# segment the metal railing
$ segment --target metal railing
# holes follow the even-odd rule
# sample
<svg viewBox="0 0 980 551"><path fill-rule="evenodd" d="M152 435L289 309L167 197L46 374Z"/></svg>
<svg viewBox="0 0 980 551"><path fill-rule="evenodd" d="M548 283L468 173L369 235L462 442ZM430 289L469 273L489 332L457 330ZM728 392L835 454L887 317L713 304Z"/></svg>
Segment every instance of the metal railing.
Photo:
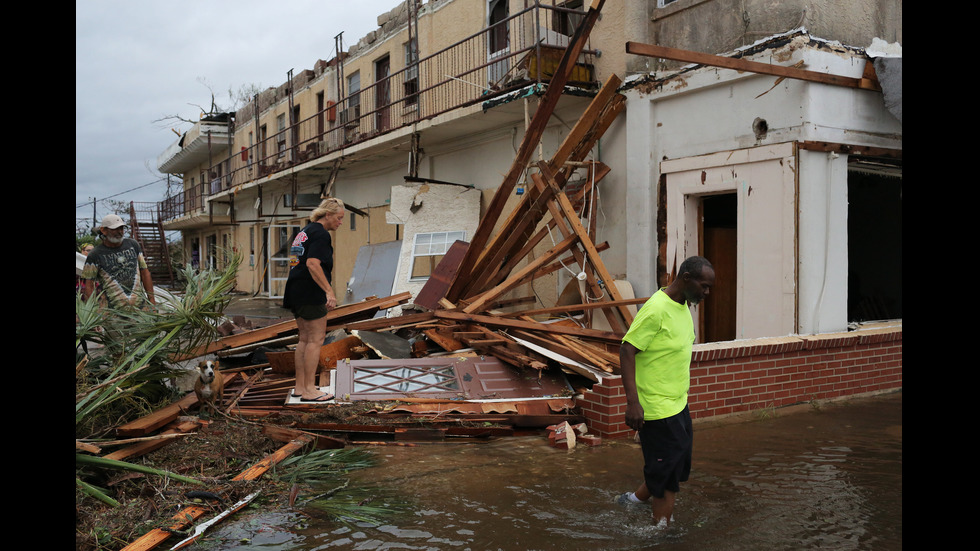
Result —
<svg viewBox="0 0 980 551"><path fill-rule="evenodd" d="M310 117L294 122L281 131L247 148L241 148L211 167L212 180L165 201L164 216L175 217L203 208L206 197L253 181L382 135L396 129L463 107L486 101L534 83L546 82L575 29L574 20L584 16L585 12L536 3L481 31L425 57L377 82L349 94ZM578 70L569 81L585 86L598 86L592 66L592 50L584 50Z"/></svg>

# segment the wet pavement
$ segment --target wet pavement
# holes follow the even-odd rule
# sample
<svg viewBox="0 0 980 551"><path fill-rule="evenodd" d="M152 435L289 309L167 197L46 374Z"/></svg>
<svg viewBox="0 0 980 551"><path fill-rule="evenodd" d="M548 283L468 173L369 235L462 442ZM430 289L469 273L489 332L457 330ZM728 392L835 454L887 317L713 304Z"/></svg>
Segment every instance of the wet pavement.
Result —
<svg viewBox="0 0 980 551"><path fill-rule="evenodd" d="M739 423L695 423L694 464L690 481L682 486L671 527L665 530L653 527L647 506L622 507L614 503L615 496L638 485L641 460L638 444L626 440L606 441L599 447L562 450L549 447L545 435L505 438L483 443L448 443L370 448L382 459L378 467L352 473L352 484L395 494L409 504L410 512L388 518L383 525L343 525L312 508L289 511L243 513L207 535L195 548L218 550L370 550L393 549L424 550L635 550L665 546L674 549L900 549L902 545L902 392L892 394L757 413Z"/></svg>

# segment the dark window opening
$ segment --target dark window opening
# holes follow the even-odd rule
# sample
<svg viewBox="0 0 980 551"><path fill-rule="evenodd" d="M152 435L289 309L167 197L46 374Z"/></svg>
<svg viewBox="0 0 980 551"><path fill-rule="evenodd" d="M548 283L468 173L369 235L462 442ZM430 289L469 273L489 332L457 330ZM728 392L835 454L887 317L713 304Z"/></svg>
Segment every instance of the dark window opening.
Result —
<svg viewBox="0 0 980 551"><path fill-rule="evenodd" d="M853 164L848 176L848 322L855 322L890 319L902 318L902 180L900 171L878 172L863 170Z"/></svg>

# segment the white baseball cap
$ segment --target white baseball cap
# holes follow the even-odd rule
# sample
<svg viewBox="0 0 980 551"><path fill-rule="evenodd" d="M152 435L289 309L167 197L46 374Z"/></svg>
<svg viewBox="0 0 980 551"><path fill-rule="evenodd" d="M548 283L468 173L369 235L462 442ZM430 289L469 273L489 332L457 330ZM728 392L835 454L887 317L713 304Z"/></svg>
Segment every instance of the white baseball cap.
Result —
<svg viewBox="0 0 980 551"><path fill-rule="evenodd" d="M113 229L127 225L119 215L113 214L109 214L104 217L101 224L103 228L109 229Z"/></svg>

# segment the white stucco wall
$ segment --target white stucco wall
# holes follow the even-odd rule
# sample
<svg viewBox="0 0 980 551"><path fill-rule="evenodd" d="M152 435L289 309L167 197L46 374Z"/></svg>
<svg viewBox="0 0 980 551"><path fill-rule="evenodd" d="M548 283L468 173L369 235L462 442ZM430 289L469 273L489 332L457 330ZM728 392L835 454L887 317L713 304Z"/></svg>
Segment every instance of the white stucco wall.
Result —
<svg viewBox="0 0 980 551"><path fill-rule="evenodd" d="M663 162L749 149L765 145L809 141L901 149L902 124L885 108L881 93L787 79L777 82L776 77L712 68L702 68L657 87L639 85L627 90L627 115L625 123L626 203L623 223L626 229L627 276L639 297L655 291L656 261L659 246L656 233L657 197ZM790 190L790 201L782 200L782 231L796 231L796 235L771 235L768 239L781 242L782 255L792 255L773 262L784 276L776 288L764 285L739 297L739 335L761 336L838 331L846 328L847 272L847 156L800 151L795 172L797 189ZM860 78L865 60L833 48L815 49L798 44L757 60L786 66L802 60L806 69ZM784 293L791 282L796 303L795 323L785 324L786 304L781 302L778 326L772 325L773 313L761 308L754 314L744 309L754 304L769 305L774 292ZM751 257L772 243L740 240L740 259L745 248L753 249ZM753 129L757 120L764 120L768 130L763 136ZM687 244L686 254L696 254L697 242ZM796 281L785 282L786 271L793 272ZM786 238L799 250L787 252ZM740 270L739 278L760 277ZM784 222L798 217L795 227Z"/></svg>
<svg viewBox="0 0 980 551"><path fill-rule="evenodd" d="M391 208L387 215L389 223L404 224L404 233L392 294L410 291L415 298L424 285L425 281L412 281L410 277L412 264L412 247L415 235L419 233L457 231L465 231L465 240L469 240L475 232L480 220L480 203L482 194L479 190L462 186L434 184L424 184L392 186L391 191Z"/></svg>

